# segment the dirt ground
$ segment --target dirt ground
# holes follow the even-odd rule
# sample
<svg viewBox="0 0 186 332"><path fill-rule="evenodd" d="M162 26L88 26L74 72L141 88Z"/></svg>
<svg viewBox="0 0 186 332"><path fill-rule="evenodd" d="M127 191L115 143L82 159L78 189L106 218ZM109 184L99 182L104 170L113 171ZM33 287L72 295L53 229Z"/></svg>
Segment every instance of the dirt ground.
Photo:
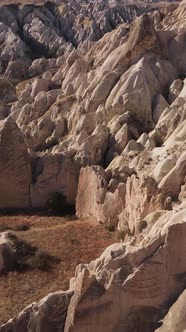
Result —
<svg viewBox="0 0 186 332"><path fill-rule="evenodd" d="M49 293L59 290L64 290L68 289L68 285L70 278L74 276L75 267L80 263L88 263L99 256L106 247L111 244L118 241L118 234L107 230L101 225L97 224L91 220L72 220L75 218L50 216L23 216L0 216L0 225L7 225L13 228L18 225L26 224L30 226L28 231L15 232L19 238L23 239L36 246L41 250L46 252L60 259L60 263L54 265L51 271L45 272L36 269L32 271L27 271L23 273L11 272L5 276L0 276L0 292L1 296L0 303L0 324L5 322L23 309L29 304L40 299Z"/></svg>

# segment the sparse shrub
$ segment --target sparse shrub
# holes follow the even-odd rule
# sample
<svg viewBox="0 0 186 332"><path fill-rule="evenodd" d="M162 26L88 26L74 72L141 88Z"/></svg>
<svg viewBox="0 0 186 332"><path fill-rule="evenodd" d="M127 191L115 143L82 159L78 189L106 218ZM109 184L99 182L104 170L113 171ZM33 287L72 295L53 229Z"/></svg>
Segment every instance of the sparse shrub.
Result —
<svg viewBox="0 0 186 332"><path fill-rule="evenodd" d="M49 271L52 267L52 263L56 264L60 262L60 260L58 257L52 256L45 252L38 250L38 248L29 243L28 242L18 238L17 237L14 233L10 233L9 235L10 241L11 239L14 244L15 248L15 261L13 265L12 266L12 270L10 271L14 271L23 272L27 270L32 270L36 269L44 271Z"/></svg>
<svg viewBox="0 0 186 332"><path fill-rule="evenodd" d="M16 237L13 239L15 239L14 241L16 249L16 257L17 255L16 263L14 269L20 272L21 272L27 269L28 267L27 261L30 257L34 256L37 250L37 248L29 243L25 241L19 239L13 234L11 234L11 237Z"/></svg>
<svg viewBox="0 0 186 332"><path fill-rule="evenodd" d="M27 261L28 268L32 269L36 269L44 271L46 271L50 270L51 266L50 264L51 260L51 256L46 253L41 251L37 251L34 256L33 256L28 260Z"/></svg>
<svg viewBox="0 0 186 332"><path fill-rule="evenodd" d="M110 232L114 232L115 230L115 226L113 225L106 225L105 228L107 230Z"/></svg>
<svg viewBox="0 0 186 332"><path fill-rule="evenodd" d="M66 197L62 194L58 192L51 194L50 198L48 199L47 204L48 209L54 213L59 213L61 214L64 210L64 208L66 204Z"/></svg>
<svg viewBox="0 0 186 332"><path fill-rule="evenodd" d="M36 249L35 247L31 247L31 251L26 253L28 254L26 255L24 255L24 251L25 253L28 249L26 246L24 249L23 245L21 249L22 251L22 257L20 254L19 259L16 268L17 271L22 272L28 270L32 270L37 269L43 271L47 271L51 270L52 266L51 263L59 264L60 260L58 257L51 256L47 253Z"/></svg>
<svg viewBox="0 0 186 332"><path fill-rule="evenodd" d="M30 229L30 228L28 224L18 224L20 225L16 225L14 228L14 231L19 231L17 232L22 231L26 231Z"/></svg>

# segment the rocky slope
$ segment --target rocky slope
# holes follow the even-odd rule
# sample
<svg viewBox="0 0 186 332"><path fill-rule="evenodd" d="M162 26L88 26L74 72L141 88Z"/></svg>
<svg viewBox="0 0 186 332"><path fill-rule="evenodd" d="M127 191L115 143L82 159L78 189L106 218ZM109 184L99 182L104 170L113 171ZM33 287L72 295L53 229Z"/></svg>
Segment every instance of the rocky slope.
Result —
<svg viewBox="0 0 186 332"><path fill-rule="evenodd" d="M7 69L6 76L12 71L11 79L16 79L16 71L20 72L18 77L23 79L26 75L28 67L33 59L43 56L48 57L59 56L76 48L85 44L88 47L90 47L91 42L100 39L106 33L113 30L115 27L124 22L131 23L135 17L149 10L142 7L139 8L134 5L123 6L122 3L116 3L112 5L102 2L97 1L91 2L82 1L78 2L73 0L69 2L60 2L58 5L52 2L44 1L42 5L37 5L37 1L20 7L19 2L6 6L0 5L0 46L0 65L2 75Z"/></svg>
<svg viewBox="0 0 186 332"><path fill-rule="evenodd" d="M70 291L66 293L52 294L39 303L27 308L16 317L1 327L0 331L26 331L105 332L146 332L165 331L184 332L186 314L182 310L174 322L170 313L180 309L184 300L186 261L185 256L186 178L186 61L186 2L184 1L178 6L168 6L165 10L142 14L132 22L125 22L90 45L83 43L76 49L67 49L64 54L56 58L39 58L27 64L23 80L16 68L18 60L10 61L0 82L1 92L0 163L2 179L0 190L1 208L45 207L50 196L56 192L61 193L68 204L76 204L76 213L81 218L89 216L106 225L113 225L120 230L123 241L108 248L95 262L77 267L75 277L70 283ZM10 186L16 186L16 192L9 191ZM27 28L32 30L28 16ZM55 38L50 34L52 44Z"/></svg>

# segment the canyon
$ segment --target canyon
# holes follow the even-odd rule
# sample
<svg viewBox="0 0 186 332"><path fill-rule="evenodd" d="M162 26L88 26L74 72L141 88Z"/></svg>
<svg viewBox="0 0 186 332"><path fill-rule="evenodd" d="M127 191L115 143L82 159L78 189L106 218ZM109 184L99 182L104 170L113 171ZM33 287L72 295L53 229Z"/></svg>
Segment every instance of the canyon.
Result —
<svg viewBox="0 0 186 332"><path fill-rule="evenodd" d="M0 6L0 209L8 213L45 210L59 199L62 207L75 209L76 216L81 220L94 220L95 224L115 230L120 234L120 240L111 244L96 260L79 264L69 284L69 290L51 293L39 301L31 304L0 327L1 332L53 332L57 331L72 332L184 332L186 328L185 296L186 270L185 245L186 219L186 4L186 0L175 3L136 3L89 1L72 1L67 2L32 4L14 3ZM17 259L17 235L12 236L10 231L0 233L0 272L10 269L6 258Z"/></svg>

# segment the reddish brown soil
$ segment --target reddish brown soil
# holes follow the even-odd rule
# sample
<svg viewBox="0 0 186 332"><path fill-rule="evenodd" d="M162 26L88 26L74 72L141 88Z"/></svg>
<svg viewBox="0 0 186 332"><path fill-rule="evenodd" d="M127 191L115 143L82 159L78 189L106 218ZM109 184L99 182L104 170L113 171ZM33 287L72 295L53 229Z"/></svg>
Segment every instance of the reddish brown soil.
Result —
<svg viewBox="0 0 186 332"><path fill-rule="evenodd" d="M47 272L43 272L36 269L32 271L28 271L23 273L11 272L6 276L0 277L0 292L1 296L0 307L0 324L5 322L31 303L39 300L50 292L68 289L69 278L73 277L76 265L80 263L87 263L98 257L105 248L114 242L118 241L116 232L110 232L100 225L96 224L91 220L82 221L80 220L66 220L69 218L57 217L35 216L0 216L0 225L5 224L14 227L25 223L29 225L30 229L26 231L16 233L19 237L38 247L39 249L59 258L61 262L54 265L52 270Z"/></svg>

